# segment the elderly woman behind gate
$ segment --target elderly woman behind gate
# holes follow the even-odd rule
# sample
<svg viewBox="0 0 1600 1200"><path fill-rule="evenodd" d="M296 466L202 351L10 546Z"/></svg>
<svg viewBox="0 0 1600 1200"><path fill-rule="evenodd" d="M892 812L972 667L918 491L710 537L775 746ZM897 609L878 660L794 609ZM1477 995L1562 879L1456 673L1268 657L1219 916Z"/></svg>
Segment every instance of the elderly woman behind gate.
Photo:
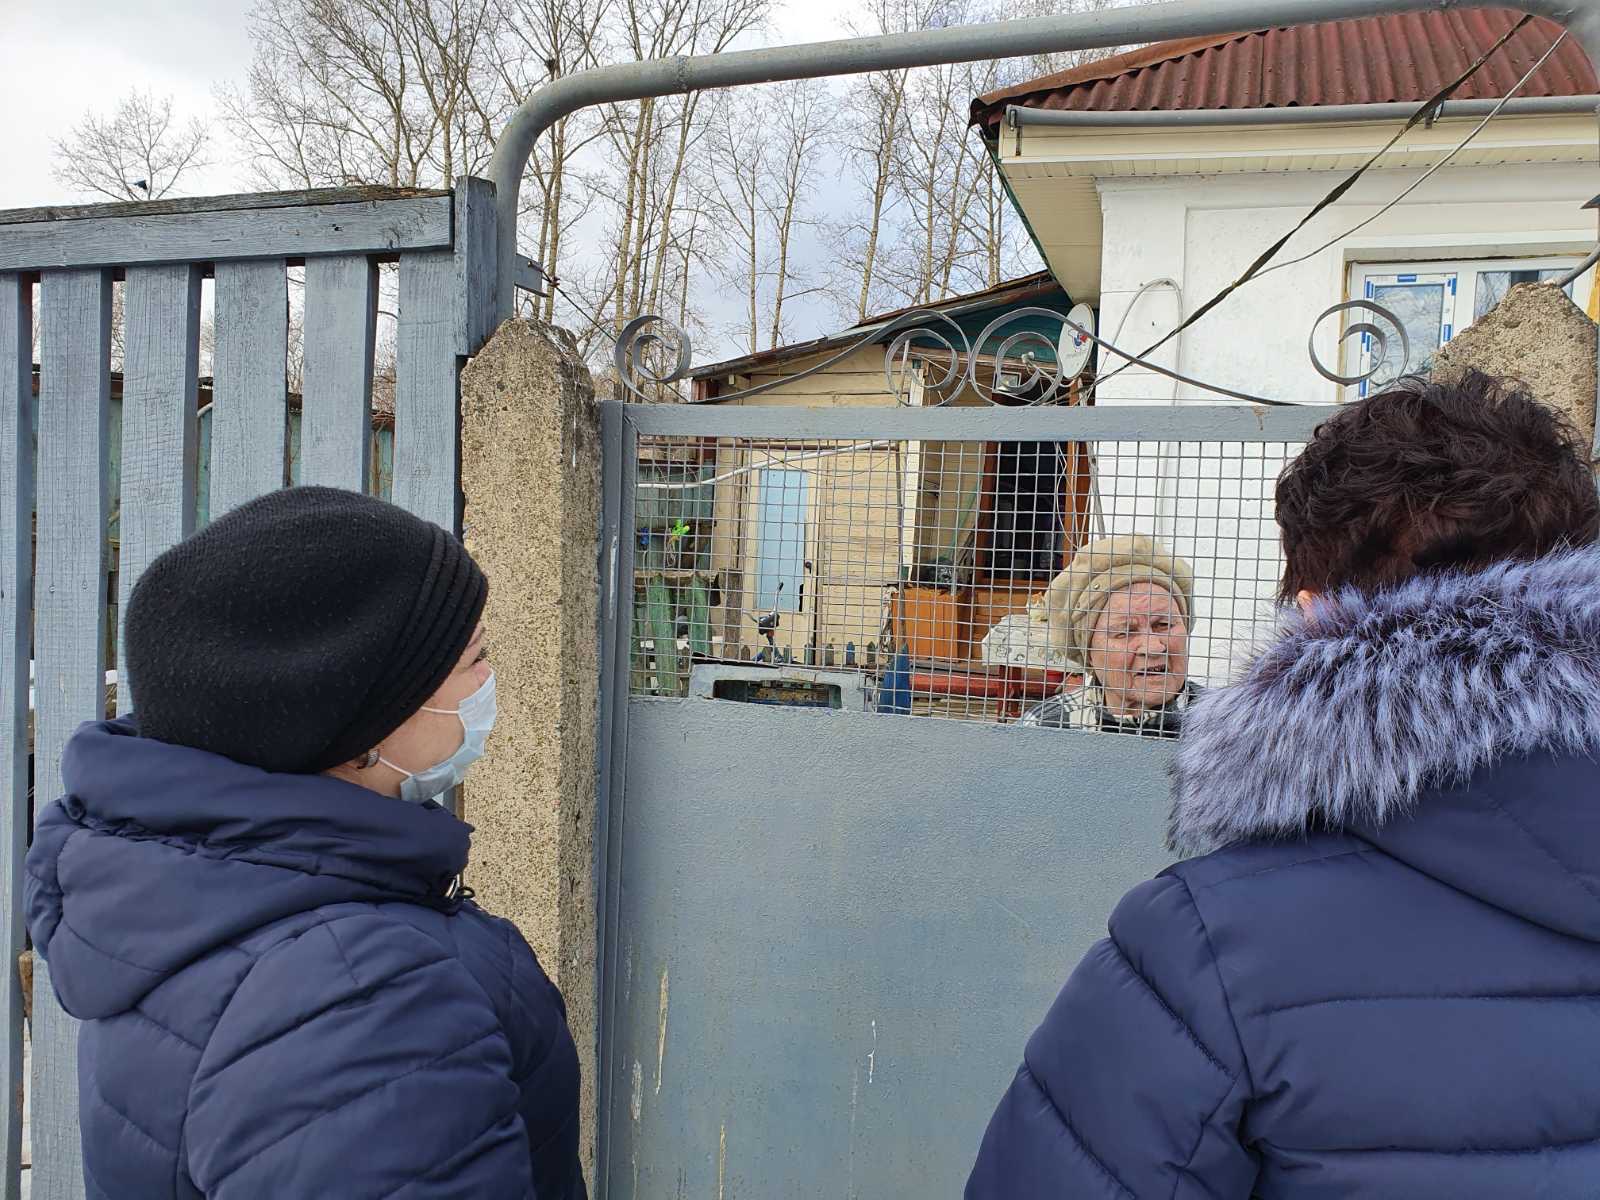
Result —
<svg viewBox="0 0 1600 1200"><path fill-rule="evenodd" d="M1193 602L1193 573L1189 564L1142 535L1102 538L1081 547L1066 570L1053 580L1044 600L1051 642L1087 668L1087 682L1034 706L1019 719L1019 725L1089 729L1175 738L1196 687L1188 681L1188 642Z"/></svg>

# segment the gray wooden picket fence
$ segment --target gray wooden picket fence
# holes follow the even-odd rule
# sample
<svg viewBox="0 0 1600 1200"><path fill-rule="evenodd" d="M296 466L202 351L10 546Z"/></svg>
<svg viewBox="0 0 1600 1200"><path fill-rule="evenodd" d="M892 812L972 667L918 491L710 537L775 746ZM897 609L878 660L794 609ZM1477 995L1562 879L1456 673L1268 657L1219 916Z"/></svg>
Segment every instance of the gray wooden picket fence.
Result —
<svg viewBox="0 0 1600 1200"><path fill-rule="evenodd" d="M77 725L106 711L107 661L108 517L119 506L118 588L123 602L145 565L192 530L195 517L198 373L203 279L213 278L214 339L208 510L213 517L286 483L288 269L304 265L304 348L298 481L359 489L368 482L379 263L399 262L392 499L421 516L452 529L458 528L458 381L460 366L493 332L497 264L493 185L465 177L450 191L351 189L0 212L0 723L0 1137L4 1137L0 1200L18 1200L21 1185L23 1007L16 962L24 946L23 859L34 814L60 793L59 753ZM31 1091L31 1200L67 1200L84 1195L77 1117L76 1028L54 1001L45 964L38 963L33 996ZM113 287L121 281L124 319L119 493L114 496L109 469ZM29 659L37 698L30 722ZM33 397L37 318L38 398Z"/></svg>

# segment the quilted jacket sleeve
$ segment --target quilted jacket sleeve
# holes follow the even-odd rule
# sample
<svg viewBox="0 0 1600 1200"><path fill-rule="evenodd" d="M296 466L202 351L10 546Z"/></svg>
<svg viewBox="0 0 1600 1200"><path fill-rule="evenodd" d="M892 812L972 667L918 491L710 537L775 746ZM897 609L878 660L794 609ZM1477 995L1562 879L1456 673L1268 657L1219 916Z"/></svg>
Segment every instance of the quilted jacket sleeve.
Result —
<svg viewBox="0 0 1600 1200"><path fill-rule="evenodd" d="M1250 1094L1249 1076L1204 925L1185 881L1170 872L1135 889L1121 901L1110 922L1110 937L1094 946L1077 967L1026 1048L1024 1061L992 1118L965 1193L969 1200L1026 1200L1071 1197L1087 1200L1246 1200L1257 1175L1257 1162L1241 1142L1240 1126Z"/></svg>
<svg viewBox="0 0 1600 1200"><path fill-rule="evenodd" d="M261 956L236 990L206 1047L190 1095L184 1147L191 1176L208 1200L260 1200L264 1197L338 1196L343 1200L537 1200L508 1037L487 996L465 969L426 933L371 909L360 909L313 926Z"/></svg>

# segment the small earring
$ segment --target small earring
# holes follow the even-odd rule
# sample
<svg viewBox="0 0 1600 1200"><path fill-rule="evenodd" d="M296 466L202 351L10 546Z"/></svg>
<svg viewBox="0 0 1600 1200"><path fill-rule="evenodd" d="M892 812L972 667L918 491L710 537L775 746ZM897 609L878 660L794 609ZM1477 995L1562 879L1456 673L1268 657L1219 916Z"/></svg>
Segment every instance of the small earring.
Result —
<svg viewBox="0 0 1600 1200"><path fill-rule="evenodd" d="M366 770L370 769L378 764L380 757L380 751L376 748L372 748L365 754L360 762L358 769L362 770Z"/></svg>

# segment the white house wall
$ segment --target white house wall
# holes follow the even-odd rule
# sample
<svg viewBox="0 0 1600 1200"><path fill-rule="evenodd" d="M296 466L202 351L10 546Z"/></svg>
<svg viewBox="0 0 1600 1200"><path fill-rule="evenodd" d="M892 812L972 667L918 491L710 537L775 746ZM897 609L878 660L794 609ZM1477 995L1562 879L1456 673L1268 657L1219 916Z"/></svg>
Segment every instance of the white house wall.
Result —
<svg viewBox="0 0 1600 1200"><path fill-rule="evenodd" d="M1181 373L1251 393L1302 403L1335 403L1341 390L1315 373L1306 350L1318 314L1345 299L1350 262L1586 253L1596 242L1595 214L1580 208L1595 192L1592 165L1521 164L1442 170L1391 211L1312 258L1249 283L1152 357ZM1153 532L1197 568L1196 671L1213 682L1220 681L1269 608L1280 566L1270 499L1277 473L1299 447L1143 445L1100 446L1098 469L1102 507L1109 532ZM1128 350L1143 351L1238 275L1337 181L1343 172L1098 180L1103 222L1099 332ZM1411 170L1376 172L1294 238L1278 259L1293 259L1367 219L1419 177ZM1135 366L1100 384L1096 404L1214 403L1205 392ZM1320 326L1315 339L1322 361L1339 371L1338 316Z"/></svg>

